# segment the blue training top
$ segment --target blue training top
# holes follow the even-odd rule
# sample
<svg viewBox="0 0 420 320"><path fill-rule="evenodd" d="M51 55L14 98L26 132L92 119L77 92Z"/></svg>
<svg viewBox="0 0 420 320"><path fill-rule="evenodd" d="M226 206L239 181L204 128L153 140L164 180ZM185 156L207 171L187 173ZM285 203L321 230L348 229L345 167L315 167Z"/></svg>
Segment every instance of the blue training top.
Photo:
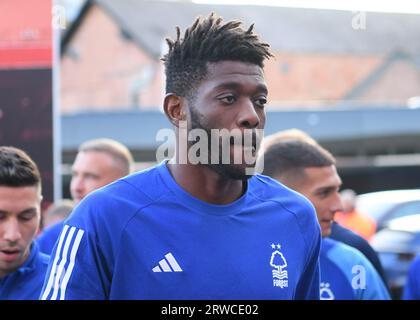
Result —
<svg viewBox="0 0 420 320"><path fill-rule="evenodd" d="M4 277L0 278L0 300L37 300L39 297L47 270L49 259L50 257L40 252L37 245L34 241L31 246L31 251L29 256L22 266L14 272L9 274Z"/></svg>
<svg viewBox="0 0 420 320"><path fill-rule="evenodd" d="M402 299L407 300L420 300L420 255L413 260L413 261L410 265L407 281L405 285L404 290L402 295Z"/></svg>
<svg viewBox="0 0 420 320"><path fill-rule="evenodd" d="M338 241L328 238L322 238L320 261L321 275L320 296L321 300L389 300L390 296L382 280L377 272L365 256L356 249Z"/></svg>
<svg viewBox="0 0 420 320"><path fill-rule="evenodd" d="M352 231L348 229L343 227L334 221L331 229L331 233L329 238L346 244L356 249L362 253L371 263L380 276L387 289L388 289L386 276L379 258L375 251L366 240L357 234Z"/></svg>
<svg viewBox="0 0 420 320"><path fill-rule="evenodd" d="M39 247L39 250L43 253L50 255L55 244L58 239L62 229L63 229L63 222L59 222L55 224L50 226L43 230L43 232L37 237L35 241L36 241Z"/></svg>
<svg viewBox="0 0 420 320"><path fill-rule="evenodd" d="M128 176L94 192L82 201L67 221L53 252L41 299L319 299L319 266L320 230L313 207L305 198L265 176L257 175L248 180L247 190L242 197L230 204L224 205L209 204L192 196L179 186L168 170L165 162L156 167Z"/></svg>

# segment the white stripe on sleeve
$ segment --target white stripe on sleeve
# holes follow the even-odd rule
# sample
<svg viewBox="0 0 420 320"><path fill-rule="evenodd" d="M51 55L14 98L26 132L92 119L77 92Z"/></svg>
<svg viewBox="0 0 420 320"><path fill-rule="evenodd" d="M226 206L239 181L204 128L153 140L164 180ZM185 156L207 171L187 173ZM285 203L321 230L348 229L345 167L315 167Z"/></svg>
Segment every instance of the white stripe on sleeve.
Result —
<svg viewBox="0 0 420 320"><path fill-rule="evenodd" d="M61 255L61 251L63 242L66 237L69 226L65 225L61 233L53 264L52 265L49 276L47 285L41 298L41 300L46 300L46 299L50 293L55 277L56 273L57 263Z"/></svg>
<svg viewBox="0 0 420 320"><path fill-rule="evenodd" d="M75 263L75 259L81 240L83 236L84 232L83 230L78 230L74 244L73 244L70 256L70 262L68 267L63 278L62 284L61 285L61 289L60 300L64 300L65 296L65 292L67 287L68 282L72 273Z"/></svg>
<svg viewBox="0 0 420 320"><path fill-rule="evenodd" d="M51 300L56 300L58 295L59 287L59 286L64 269L65 265L67 262L68 252L70 244L73 238L74 233L76 229L75 227L71 227L67 238L65 243L61 261L59 265L54 283L54 290L52 295Z"/></svg>

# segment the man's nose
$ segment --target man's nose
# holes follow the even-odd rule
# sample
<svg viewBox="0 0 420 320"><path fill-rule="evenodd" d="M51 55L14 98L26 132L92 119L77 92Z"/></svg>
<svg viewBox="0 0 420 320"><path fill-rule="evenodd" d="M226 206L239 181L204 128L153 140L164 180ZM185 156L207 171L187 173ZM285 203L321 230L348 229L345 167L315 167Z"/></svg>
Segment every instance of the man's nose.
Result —
<svg viewBox="0 0 420 320"><path fill-rule="evenodd" d="M258 114L255 109L254 103L250 100L245 100L241 106L241 109L239 113L238 121L238 125L243 128L247 128L251 129L255 128L259 125L261 120Z"/></svg>
<svg viewBox="0 0 420 320"><path fill-rule="evenodd" d="M9 242L16 242L20 240L21 239L21 235L19 227L19 223L17 219L18 218L11 218L5 223L4 228L4 237L3 235L4 240L8 241Z"/></svg>
<svg viewBox="0 0 420 320"><path fill-rule="evenodd" d="M84 188L84 179L81 177L75 177L72 180L72 184L75 191L82 192Z"/></svg>
<svg viewBox="0 0 420 320"><path fill-rule="evenodd" d="M338 192L336 192L333 197L332 201L331 206L332 211L335 213L339 211L343 211L343 207L340 195Z"/></svg>

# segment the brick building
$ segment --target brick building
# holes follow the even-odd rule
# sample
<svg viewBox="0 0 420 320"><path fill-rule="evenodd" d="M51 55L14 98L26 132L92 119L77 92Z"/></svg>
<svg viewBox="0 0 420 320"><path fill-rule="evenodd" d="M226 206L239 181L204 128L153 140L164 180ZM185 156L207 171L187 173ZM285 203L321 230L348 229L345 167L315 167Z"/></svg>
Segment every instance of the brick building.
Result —
<svg viewBox="0 0 420 320"><path fill-rule="evenodd" d="M185 28L196 16L216 12L226 19L237 18L248 24L255 22L257 31L271 46L277 57L267 63L266 73L269 90L269 110L295 107L319 106L336 108L343 104L384 105L405 105L408 98L420 95L420 19L418 15L381 13L356 13L346 11L253 6L213 5L194 4L190 2L141 1L131 0L87 0L80 14L63 38L61 68L61 107L63 114L89 110L107 110L160 109L163 93L163 72L160 58L165 49L163 38L175 35L175 25ZM354 25L358 15L364 14L364 25Z"/></svg>

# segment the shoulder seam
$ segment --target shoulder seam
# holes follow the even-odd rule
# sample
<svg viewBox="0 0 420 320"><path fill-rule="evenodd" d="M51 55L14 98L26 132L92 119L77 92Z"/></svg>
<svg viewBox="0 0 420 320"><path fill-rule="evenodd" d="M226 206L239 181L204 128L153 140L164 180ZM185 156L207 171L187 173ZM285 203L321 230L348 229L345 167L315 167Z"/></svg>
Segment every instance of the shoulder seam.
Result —
<svg viewBox="0 0 420 320"><path fill-rule="evenodd" d="M126 222L124 226L121 229L120 238L119 236L118 243L118 248L116 252L116 256L118 256L119 255L121 240L123 233L126 229L130 222L143 210L149 206L155 203L163 198L167 196L167 194L163 194L163 195L147 204L138 208Z"/></svg>
<svg viewBox="0 0 420 320"><path fill-rule="evenodd" d="M250 193L252 196L260 201L265 202L273 202L278 203L281 207L292 215L295 219L300 231L307 250L308 252L310 248L310 247L306 239L300 223L296 213L286 207L281 201L270 199L262 199L258 196L251 192ZM307 265L308 261L307 259L305 262L305 266Z"/></svg>
<svg viewBox="0 0 420 320"><path fill-rule="evenodd" d="M148 195L141 190L131 183L124 179L123 179L120 181L125 183L137 191L140 192L145 196L151 201L153 202L154 200Z"/></svg>

